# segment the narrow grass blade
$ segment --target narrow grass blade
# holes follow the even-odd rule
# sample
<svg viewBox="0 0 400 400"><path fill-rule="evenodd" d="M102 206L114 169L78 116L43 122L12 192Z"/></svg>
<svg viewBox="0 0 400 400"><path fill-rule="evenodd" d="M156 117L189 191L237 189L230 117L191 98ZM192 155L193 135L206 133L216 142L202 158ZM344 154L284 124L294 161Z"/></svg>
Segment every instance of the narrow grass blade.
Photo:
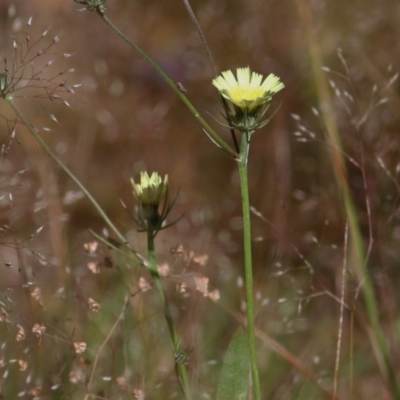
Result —
<svg viewBox="0 0 400 400"><path fill-rule="evenodd" d="M240 327L232 339L226 352L218 386L216 400L228 400L232 399L239 400L247 400L250 372L250 367L248 347L246 338L242 328Z"/></svg>

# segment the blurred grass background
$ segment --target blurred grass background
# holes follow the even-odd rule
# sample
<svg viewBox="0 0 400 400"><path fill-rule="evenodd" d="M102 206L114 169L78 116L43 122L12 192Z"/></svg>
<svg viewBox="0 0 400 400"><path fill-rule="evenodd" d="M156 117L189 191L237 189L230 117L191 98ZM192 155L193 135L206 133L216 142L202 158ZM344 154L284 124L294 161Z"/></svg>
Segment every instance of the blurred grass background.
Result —
<svg viewBox="0 0 400 400"><path fill-rule="evenodd" d="M394 366L398 366L399 309L397 292L400 230L399 219L399 103L397 77L399 54L399 4L390 0L337 2L236 0L191 1L220 71L245 66L263 74L276 73L287 86L272 106L281 108L268 126L253 136L249 165L254 237L254 270L257 294L257 326L315 371L328 388L332 386L338 326L345 221L334 178L325 131L319 111L328 105L319 103L309 52L309 33L316 39L331 91L334 114L346 156L350 184L369 257L367 262L373 278ZM49 40L56 35L61 39L50 51L55 64L46 73L46 80L66 69L74 68L66 83L83 83L74 95L64 95L72 107L35 96L33 91L20 91L15 100L33 125L48 128L43 137L82 181L138 250L145 254L145 237L135 231L134 221L122 206L120 199L133 211L134 203L129 179L145 169L169 175L171 194L179 193L171 218L185 217L156 238L160 262L168 263L175 278L166 282L178 326L191 353L189 369L196 398L213 398L224 352L239 322L223 308L191 290L185 296L176 292L176 283L196 274L207 276L231 310L243 310L241 212L237 172L234 162L213 146L196 121L155 72L111 32L93 12L77 12L80 6L71 1L20 2L3 0L0 5L2 59L12 60L13 35L23 41L28 30L32 42L50 27ZM127 276L119 272L128 266L127 260L103 247L95 257L86 254L83 245L93 239L88 229L100 232L104 225L88 201L80 197L75 186L43 153L20 126L12 139L12 113L1 103L0 139L8 152L1 157L1 268L0 383L3 399L35 398L34 388L41 388L36 399L82 399L87 391L87 380L94 369L91 392L107 399L139 398L137 390L143 390L148 399L179 398L166 329L157 297L150 291L135 295L124 310L126 287L137 288L139 277L147 274L131 265ZM107 0L107 15L178 83L182 84L194 105L229 141L229 134L212 119L220 117L221 107L211 82L213 75L199 38L182 2ZM357 320L351 328L351 309L363 309L355 277L349 274L340 369L339 394L344 399L391 399L376 365L363 321ZM260 341L259 359L264 399L320 399L328 397L279 354L274 353L265 341ZM93 367L101 344L122 311L124 316ZM99 275L86 268L88 261L111 260L112 268L101 266ZM31 331L36 322L46 325L46 334L38 339ZM91 312L86 299L93 298L102 305L98 313ZM73 342L87 342L87 350L79 355L74 351ZM312 13L310 22L301 17L304 9ZM26 331L25 340L16 340L21 327ZM40 297L32 296L33 289L40 288ZM209 257L204 266L200 256Z"/></svg>

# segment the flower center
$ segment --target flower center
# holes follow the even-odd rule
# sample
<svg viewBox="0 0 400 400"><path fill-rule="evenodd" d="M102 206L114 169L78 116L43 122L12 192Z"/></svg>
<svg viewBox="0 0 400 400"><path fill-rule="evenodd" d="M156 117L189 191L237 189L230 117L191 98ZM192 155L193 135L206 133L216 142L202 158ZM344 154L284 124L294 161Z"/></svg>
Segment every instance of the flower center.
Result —
<svg viewBox="0 0 400 400"><path fill-rule="evenodd" d="M233 102L237 102L239 103L243 101L254 101L264 96L265 90L259 87L242 87L238 86L238 87L230 89L229 90L228 92Z"/></svg>

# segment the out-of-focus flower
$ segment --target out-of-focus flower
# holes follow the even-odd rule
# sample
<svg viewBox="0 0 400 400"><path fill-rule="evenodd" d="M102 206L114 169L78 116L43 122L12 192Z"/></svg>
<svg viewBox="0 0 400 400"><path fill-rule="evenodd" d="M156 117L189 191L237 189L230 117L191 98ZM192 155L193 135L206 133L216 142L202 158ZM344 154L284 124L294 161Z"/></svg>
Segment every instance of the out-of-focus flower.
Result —
<svg viewBox="0 0 400 400"><path fill-rule="evenodd" d="M99 244L97 241L94 241L86 243L83 246L86 252L90 255L94 255L96 252L99 246Z"/></svg>
<svg viewBox="0 0 400 400"><path fill-rule="evenodd" d="M144 277L140 277L139 280L139 286L140 290L144 292L150 290L151 290L151 286L148 282Z"/></svg>
<svg viewBox="0 0 400 400"><path fill-rule="evenodd" d="M139 389L134 389L132 394L133 394L134 399L139 400L143 400L145 399L145 395L143 390Z"/></svg>
<svg viewBox="0 0 400 400"><path fill-rule="evenodd" d="M20 325L16 325L18 326L18 331L16 336L16 340L19 341L23 341L26 337L25 329Z"/></svg>
<svg viewBox="0 0 400 400"><path fill-rule="evenodd" d="M171 269L169 264L167 263L164 263L157 265L158 274L162 277L167 277L170 273L170 269Z"/></svg>
<svg viewBox="0 0 400 400"><path fill-rule="evenodd" d="M42 337L45 333L46 332L46 328L45 325L37 323L35 323L32 328L32 332L38 337Z"/></svg>
<svg viewBox="0 0 400 400"><path fill-rule="evenodd" d="M100 303L91 298L88 299L88 303L89 309L93 312L97 312L99 311L101 307Z"/></svg>
<svg viewBox="0 0 400 400"><path fill-rule="evenodd" d="M84 342L74 342L73 345L74 349L76 354L80 354L84 352L86 350L87 346L88 345Z"/></svg>
<svg viewBox="0 0 400 400"><path fill-rule="evenodd" d="M100 272L100 265L98 263L94 262L88 262L87 264L87 268L94 274L99 274Z"/></svg>
<svg viewBox="0 0 400 400"><path fill-rule="evenodd" d="M20 359L18 361L18 366L20 371L26 371L28 364L28 362L26 360Z"/></svg>

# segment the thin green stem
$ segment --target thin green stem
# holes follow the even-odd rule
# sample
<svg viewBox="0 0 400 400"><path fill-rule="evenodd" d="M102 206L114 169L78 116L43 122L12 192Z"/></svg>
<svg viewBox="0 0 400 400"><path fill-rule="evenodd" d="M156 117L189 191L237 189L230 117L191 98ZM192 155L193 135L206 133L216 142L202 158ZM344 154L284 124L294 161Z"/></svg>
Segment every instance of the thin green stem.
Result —
<svg viewBox="0 0 400 400"><path fill-rule="evenodd" d="M155 235L153 230L149 229L147 232L148 256L149 262L149 269L151 274L157 291L164 309L164 312L169 332L173 343L175 363L175 366L177 374L185 399L190 400L191 396L186 368L184 363L177 362L177 357L180 352L182 352L181 344L177 333L167 299L166 298L164 290L158 270L155 252L155 245L154 241Z"/></svg>
<svg viewBox="0 0 400 400"><path fill-rule="evenodd" d="M246 308L247 316L247 333L251 367L254 398L256 400L261 400L261 396L259 376L257 362L255 338L254 298L254 292L252 264L252 248L251 231L250 206L248 184L248 170L247 170L249 146L249 139L250 133L242 133L240 159L238 162L242 203L243 219L244 250L245 272L245 282L247 306Z"/></svg>
<svg viewBox="0 0 400 400"><path fill-rule="evenodd" d="M213 141L230 156L236 159L238 158L238 153L215 132L215 131L200 114L197 110L185 95L177 83L172 80L156 62L134 43L121 31L112 22L105 14L99 13L99 14L104 21L117 35L133 49L148 63L153 67L156 72L160 75L187 107L190 111L203 127L205 132L210 138Z"/></svg>
<svg viewBox="0 0 400 400"><path fill-rule="evenodd" d="M142 258L127 242L125 238L112 222L96 200L81 182L64 163L52 150L41 137L36 130L26 119L14 102L12 96L10 95L5 97L5 101L10 105L20 120L23 124L33 136L43 149L69 177L82 191L86 196L98 212L101 217L108 226L114 233L120 241L130 249L136 257L140 263L144 262Z"/></svg>

